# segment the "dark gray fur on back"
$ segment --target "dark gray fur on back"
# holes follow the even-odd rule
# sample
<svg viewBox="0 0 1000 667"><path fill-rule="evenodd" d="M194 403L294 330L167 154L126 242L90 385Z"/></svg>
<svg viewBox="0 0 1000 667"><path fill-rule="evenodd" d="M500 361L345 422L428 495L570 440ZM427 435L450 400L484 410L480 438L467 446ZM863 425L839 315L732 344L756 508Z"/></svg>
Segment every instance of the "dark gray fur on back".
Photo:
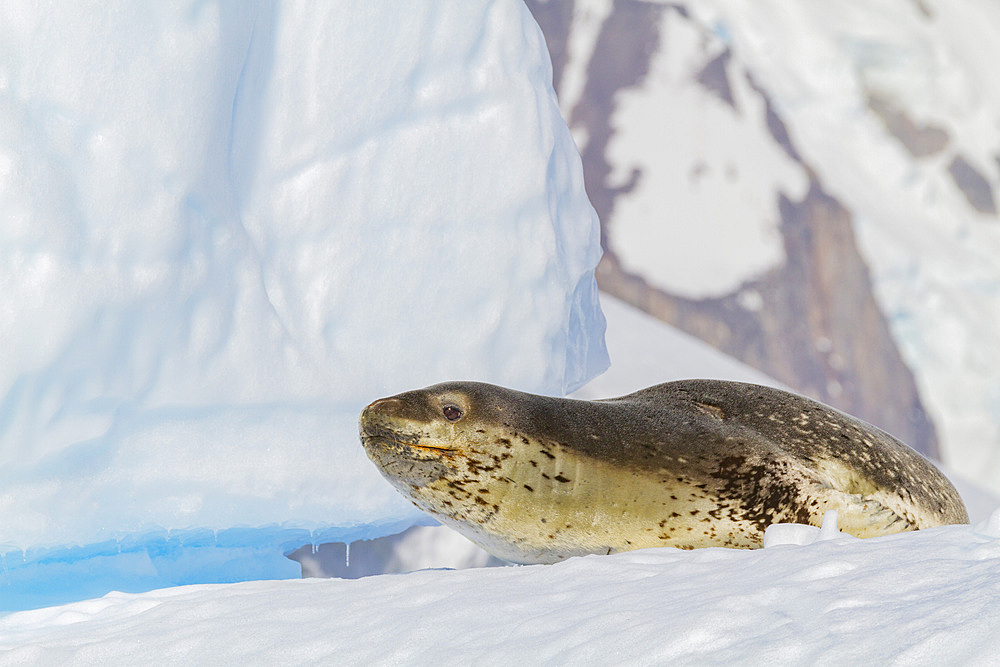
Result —
<svg viewBox="0 0 1000 667"><path fill-rule="evenodd" d="M967 513L955 488L928 460L891 436L873 426L808 398L765 386L714 380L684 380L657 385L619 398L589 401L542 397L479 383L454 383L476 397L477 407L513 430L594 458L644 470L668 472L723 497L741 498L751 520L763 526L777 520L797 520L806 523L807 510L791 501L800 490L793 480L783 487L781 480L792 479L790 472L810 478L810 482L865 497L878 488L899 498L902 506L918 506L929 516L929 522L912 513L900 516L915 528L951 523L968 523ZM847 481L830 477L830 467L851 472Z"/></svg>

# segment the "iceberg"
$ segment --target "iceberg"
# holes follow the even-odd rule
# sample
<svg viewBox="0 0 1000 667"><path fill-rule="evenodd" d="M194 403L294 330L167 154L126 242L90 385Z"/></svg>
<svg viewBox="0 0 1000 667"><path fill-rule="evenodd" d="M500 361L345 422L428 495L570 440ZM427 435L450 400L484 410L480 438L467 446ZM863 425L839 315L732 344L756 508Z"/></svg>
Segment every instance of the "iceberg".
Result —
<svg viewBox="0 0 1000 667"><path fill-rule="evenodd" d="M303 544L379 537L428 521L381 479L357 443L356 415L373 398L448 379L476 379L547 394L568 394L608 366L594 271L600 252L598 220L585 194L579 155L558 110L543 36L521 2L199 2L144 5L87 2L52 9L17 0L0 7L0 405L0 611L180 584L298 576L298 566L283 555Z"/></svg>

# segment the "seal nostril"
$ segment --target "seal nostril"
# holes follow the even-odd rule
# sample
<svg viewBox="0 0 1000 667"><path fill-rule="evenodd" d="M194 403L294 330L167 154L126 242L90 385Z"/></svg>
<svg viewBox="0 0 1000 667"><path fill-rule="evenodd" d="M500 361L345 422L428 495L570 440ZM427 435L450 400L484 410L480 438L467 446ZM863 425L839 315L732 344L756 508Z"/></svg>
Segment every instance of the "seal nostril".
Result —
<svg viewBox="0 0 1000 667"><path fill-rule="evenodd" d="M393 414L399 412L403 406L403 401L395 397L388 397L379 399L371 403L364 409L363 413L371 416L374 414Z"/></svg>

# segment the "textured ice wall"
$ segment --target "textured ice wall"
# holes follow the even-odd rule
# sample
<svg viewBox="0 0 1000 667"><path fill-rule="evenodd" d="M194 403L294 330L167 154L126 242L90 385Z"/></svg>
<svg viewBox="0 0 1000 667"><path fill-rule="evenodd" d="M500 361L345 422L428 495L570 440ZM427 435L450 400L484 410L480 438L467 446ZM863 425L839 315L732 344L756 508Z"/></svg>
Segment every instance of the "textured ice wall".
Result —
<svg viewBox="0 0 1000 667"><path fill-rule="evenodd" d="M608 364L593 272L600 253L596 217L584 193L580 161L551 91L551 70L541 33L520 2L359 2L274 4L261 2L83 3L39 10L32 2L8 1L0 8L0 486L0 580L30 604L45 584L59 596L82 577L130 590L174 583L295 574L295 565L247 563L240 548L276 553L311 539L370 537L421 519L379 476L357 443L356 418L363 405L379 396L447 379L473 378L556 395L573 390ZM62 582L46 563L61 562ZM132 574L119 576L126 555Z"/></svg>

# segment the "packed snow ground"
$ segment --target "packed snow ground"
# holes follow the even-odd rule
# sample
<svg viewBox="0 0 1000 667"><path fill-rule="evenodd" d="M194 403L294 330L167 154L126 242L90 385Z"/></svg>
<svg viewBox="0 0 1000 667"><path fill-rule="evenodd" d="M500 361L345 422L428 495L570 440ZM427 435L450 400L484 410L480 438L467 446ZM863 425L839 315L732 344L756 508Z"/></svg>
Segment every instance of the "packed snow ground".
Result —
<svg viewBox="0 0 1000 667"><path fill-rule="evenodd" d="M0 664L188 664L192 661L220 664L504 664L787 664L810 665L877 664L923 665L998 664L1000 641L1000 515L979 527L955 526L866 540L841 537L798 546L816 537L817 528L788 526L776 545L758 551L649 549L610 556L590 556L552 565L448 571L433 570L352 580L314 579L180 587L134 595L116 593L94 600L0 617Z"/></svg>

